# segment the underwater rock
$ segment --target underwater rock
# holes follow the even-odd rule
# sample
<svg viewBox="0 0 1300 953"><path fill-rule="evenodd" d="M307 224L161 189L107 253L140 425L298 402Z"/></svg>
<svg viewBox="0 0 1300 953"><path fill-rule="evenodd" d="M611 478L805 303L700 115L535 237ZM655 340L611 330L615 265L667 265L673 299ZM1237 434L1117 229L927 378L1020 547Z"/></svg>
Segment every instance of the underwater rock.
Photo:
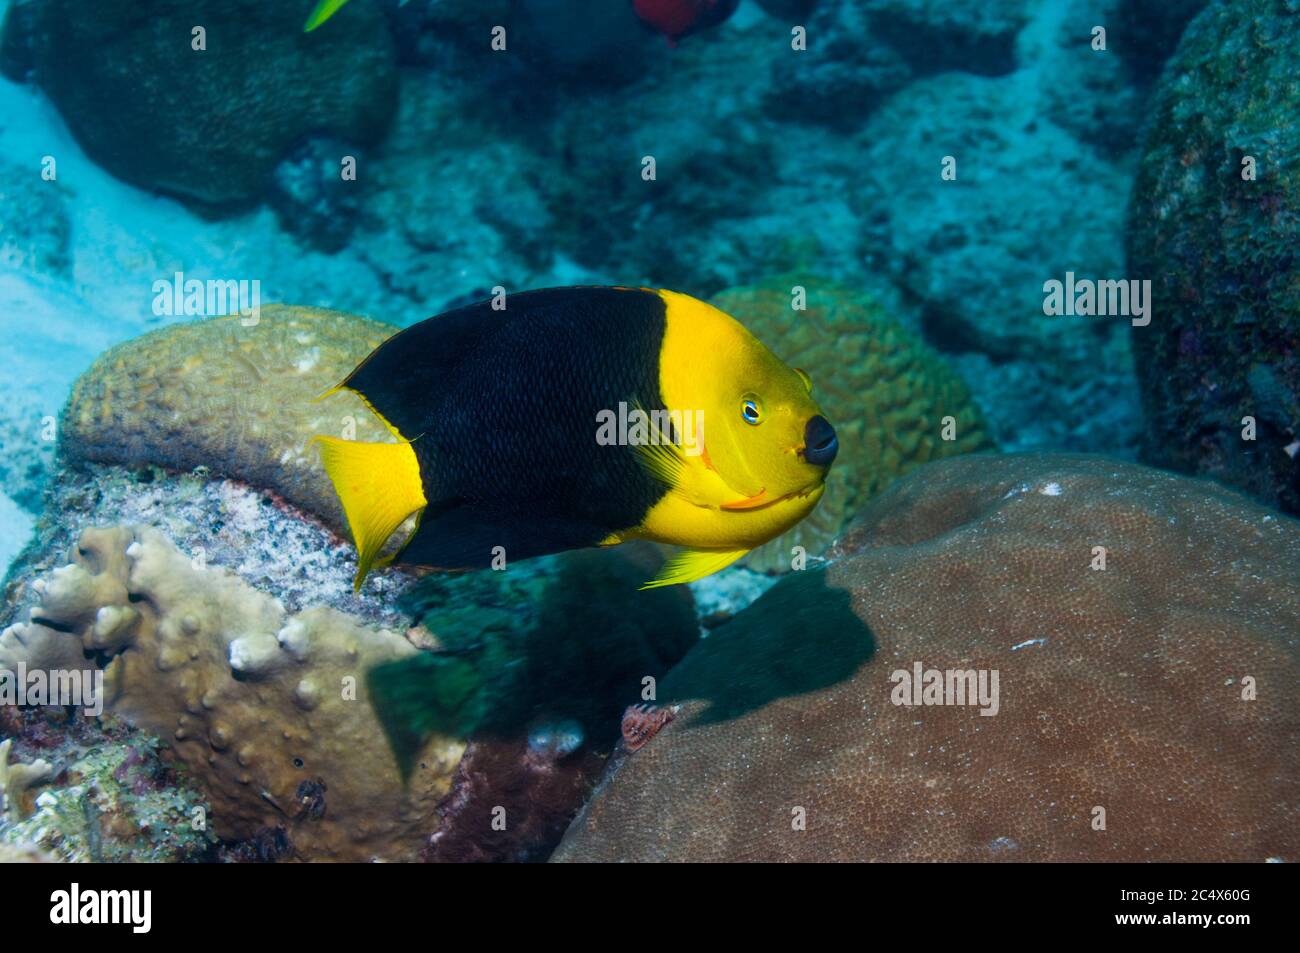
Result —
<svg viewBox="0 0 1300 953"><path fill-rule="evenodd" d="M39 599L23 620L0 634L0 668L89 670L89 658L102 666L107 710L166 740L166 756L183 765L211 808L205 823L222 839L256 839L264 830L284 827L292 856L318 860L413 859L418 853L464 747L459 741L436 736L428 743L406 785L365 692L365 674L372 666L417 652L401 634L364 625L329 607L317 606L291 614L272 596L254 589L236 575L180 552L157 528L120 526L82 532L68 563L30 584Z"/></svg>
<svg viewBox="0 0 1300 953"><path fill-rule="evenodd" d="M12 76L30 66L35 80L55 104L86 153L115 175L142 188L176 195L209 214L229 214L260 197L284 151L311 132L364 144L383 133L396 102L395 50L384 19L371 0L352 2L337 15L336 29L302 32L305 14L298 4L242 0L154 0L145 16L132 2L81 3L76 0L49 0L40 4L20 5L6 19L3 41L7 73Z"/></svg>
<svg viewBox="0 0 1300 953"><path fill-rule="evenodd" d="M1163 0L1159 3L1151 3L1146 0L1111 0L1104 22L1108 25L1108 44L1124 61L1130 73L1139 83L1149 86L1158 78L1166 60L1172 55L1186 26L1209 4L1211 0Z"/></svg>
<svg viewBox="0 0 1300 953"><path fill-rule="evenodd" d="M535 64L551 83L556 76L604 86L637 78L645 68L648 52L657 46L655 36L635 15L632 3L610 3L606 0L524 0L518 5L520 13L513 35L515 48L526 60Z"/></svg>
<svg viewBox="0 0 1300 953"><path fill-rule="evenodd" d="M857 0L853 3L829 5L832 11L838 8L847 16L856 16L855 9L868 13L871 38L889 44L906 58L919 75L954 70L992 76L1011 72L1015 67L1015 39L1028 20L1034 5L1031 0L1007 0L994 4L978 0Z"/></svg>
<svg viewBox="0 0 1300 953"><path fill-rule="evenodd" d="M807 49L786 48L774 65L771 85L765 100L766 111L778 119L816 122L848 129L856 129L864 117L874 110L889 94L904 86L913 77L912 69L898 52L874 38L869 12L859 4L822 5L807 22Z"/></svg>
<svg viewBox="0 0 1300 953"><path fill-rule="evenodd" d="M394 439L356 396L344 391L317 402L315 398L341 381L375 347L398 329L346 313L272 304L263 308L252 327L238 314L162 328L107 350L75 384L61 421L61 447L70 461L92 461L130 466L157 465L184 472L199 467L273 491L340 531L346 526L339 501L309 440L316 434L337 434L368 442Z"/></svg>
<svg viewBox="0 0 1300 953"><path fill-rule="evenodd" d="M813 379L814 396L836 428L841 451L827 478L827 490L816 510L791 530L745 557L741 563L759 571L785 571L791 567L792 547L801 546L811 558L820 557L855 513L892 481L922 463L953 454L994 448L966 386L929 347L892 321L861 292L808 276L790 275L757 285L728 289L713 297L712 303L744 323L761 340L767 342L788 365L806 370ZM795 285L806 291L806 310L795 311L791 303ZM944 418L952 416L953 440L943 440Z"/></svg>
<svg viewBox="0 0 1300 953"><path fill-rule="evenodd" d="M580 748L576 754L534 749L525 737L508 740L489 738L471 742L457 769L451 792L439 807L440 825L423 852L423 859L432 863L469 862L532 862L546 859L595 785L606 760L589 748Z"/></svg>
<svg viewBox="0 0 1300 953"><path fill-rule="evenodd" d="M618 90L618 99L600 93L601 124L593 128L593 104L587 96L570 96L556 104L545 143L533 144L551 170L537 180L555 227L548 236L554 249L613 283L632 281L702 295L753 279L754 274L781 272L790 268L782 242L795 233L817 234L825 221L794 202L779 202L783 214L756 221L754 210L772 207L772 189L782 181L776 166L784 147L766 126L754 122L775 62L789 51L786 42L772 42L770 27L761 19L745 28L729 20L725 42L690 36L661 61L655 60L638 82ZM591 209L592 196L599 196L598 214L575 214L575 209ZM683 108L686 95L698 108Z"/></svg>
<svg viewBox="0 0 1300 953"><path fill-rule="evenodd" d="M875 499L843 537L828 569L789 574L734 620L709 634L660 684L659 704L680 704L677 716L604 782L553 855L557 860L822 861L1252 861L1300 859L1300 713L1294 688L1300 673L1300 524L1210 484L1098 456L958 456L917 470ZM985 702L907 706L893 702L917 667L942 672L984 673Z"/></svg>
<svg viewBox="0 0 1300 953"><path fill-rule="evenodd" d="M40 166L34 165L27 169L5 160L0 163L0 267L22 270L39 275L69 277L71 268L70 236L71 226L66 204L66 194L59 182L42 179Z"/></svg>
<svg viewBox="0 0 1300 953"><path fill-rule="evenodd" d="M268 200L276 211L282 228L297 235L304 242L326 252L336 252L345 248L354 229L361 205L359 197L360 180L343 178L341 170L344 157L351 155L358 164L364 161L358 150L336 140L313 137L294 148L275 168Z"/></svg>
<svg viewBox="0 0 1300 953"><path fill-rule="evenodd" d="M1300 140L1292 133L1300 101L1293 70L1300 46L1296 4L1283 0L1242 0L1209 7L1190 25L1156 92L1147 141L1129 209L1127 244L1130 275L1152 281L1153 313L1151 324L1131 331L1148 425L1145 451L1152 462L1220 479L1295 514L1300 510L1300 284L1296 279L1295 249L1300 238ZM1248 417L1253 419L1254 439L1245 439Z"/></svg>
<svg viewBox="0 0 1300 953"><path fill-rule="evenodd" d="M877 110L859 137L870 173L850 198L863 223L860 246L869 263L890 275L919 304L923 337L953 363L980 402L993 435L1002 448L1126 449L1135 444L1140 415L1128 346L1129 316L1049 316L1044 313L1044 283L1074 273L1081 278L1122 278L1122 196L1130 187L1126 172L1042 117L1024 85L1038 83L1038 76L1020 72L998 79L953 73L915 81ZM1023 372L1025 387L997 396L1011 372ZM899 155L927 156L928 169L896 161ZM944 156L955 159L955 179L942 179ZM1024 441L1028 427L1045 428L1039 443Z"/></svg>
<svg viewBox="0 0 1300 953"><path fill-rule="evenodd" d="M1148 87L1136 83L1120 48L1131 49L1140 42L1114 24L1113 8L1123 0L1066 0L1041 6L1033 21L1017 40L1017 59L1023 64L1022 75L1035 81L1039 114L1112 161L1123 161L1127 170L1130 154L1139 147ZM1104 49L1095 49L1093 30L1098 27L1106 29Z"/></svg>
<svg viewBox="0 0 1300 953"><path fill-rule="evenodd" d="M517 141L520 119L489 100L462 79L404 71L398 117L393 130L366 165L366 219L385 225L352 246L392 289L424 304L420 318L440 312L447 299L476 290L475 300L486 298L497 284L516 292L532 285L534 275L548 272L555 251L552 236L556 226L541 187L555 173L530 144Z"/></svg>
<svg viewBox="0 0 1300 953"><path fill-rule="evenodd" d="M794 20L801 17L805 17L812 13L818 6L818 0L757 0L758 5L771 16L780 19Z"/></svg>

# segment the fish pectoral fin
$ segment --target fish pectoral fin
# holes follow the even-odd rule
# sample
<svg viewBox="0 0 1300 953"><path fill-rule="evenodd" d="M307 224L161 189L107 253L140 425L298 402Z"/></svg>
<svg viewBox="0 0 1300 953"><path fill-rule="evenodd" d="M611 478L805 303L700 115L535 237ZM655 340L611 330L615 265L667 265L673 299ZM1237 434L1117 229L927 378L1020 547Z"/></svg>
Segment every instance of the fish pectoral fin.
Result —
<svg viewBox="0 0 1300 953"><path fill-rule="evenodd" d="M671 489L679 488L683 482L684 464L680 456L671 445L659 444L638 444L633 447L638 460L653 477Z"/></svg>
<svg viewBox="0 0 1300 953"><path fill-rule="evenodd" d="M680 551L668 559L654 578L639 588L642 590L697 581L721 570L747 554L750 550L746 549L732 550L704 549L693 549L687 548Z"/></svg>
<svg viewBox="0 0 1300 953"><path fill-rule="evenodd" d="M358 566L353 586L358 592L386 542L404 521L427 506L417 459L410 443L365 443L318 435L313 442L319 443L325 469L340 499L358 554Z"/></svg>
<svg viewBox="0 0 1300 953"><path fill-rule="evenodd" d="M655 419L638 399L630 401L633 409L645 415L651 431L649 443L634 444L633 448L638 460L653 477L671 489L682 487L686 466L682 450L674 443L672 434L666 434L659 428Z"/></svg>

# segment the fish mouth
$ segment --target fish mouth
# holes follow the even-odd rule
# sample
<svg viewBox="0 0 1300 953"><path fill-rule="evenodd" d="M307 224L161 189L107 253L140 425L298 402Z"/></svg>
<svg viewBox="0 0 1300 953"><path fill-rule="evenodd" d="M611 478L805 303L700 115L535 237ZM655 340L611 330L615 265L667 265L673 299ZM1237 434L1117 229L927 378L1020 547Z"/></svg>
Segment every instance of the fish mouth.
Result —
<svg viewBox="0 0 1300 953"><path fill-rule="evenodd" d="M815 495L819 495L824 489L824 480L819 480L807 486L778 496L768 497L766 488L761 489L758 494L733 502L720 504L720 509L731 512L760 510L768 508L782 502L802 499Z"/></svg>

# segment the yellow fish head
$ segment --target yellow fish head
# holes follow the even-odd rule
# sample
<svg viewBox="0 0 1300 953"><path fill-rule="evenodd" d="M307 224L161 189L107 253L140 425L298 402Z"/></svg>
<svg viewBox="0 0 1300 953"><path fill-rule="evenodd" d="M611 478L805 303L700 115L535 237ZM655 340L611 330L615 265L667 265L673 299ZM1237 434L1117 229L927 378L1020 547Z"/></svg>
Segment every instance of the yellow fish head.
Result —
<svg viewBox="0 0 1300 953"><path fill-rule="evenodd" d="M751 546L779 534L807 515L820 499L826 476L839 448L835 431L812 396L813 382L805 372L788 366L734 318L707 304L683 295L661 292L670 305L670 322L661 371L664 394L670 407L697 408L697 434L687 434L686 452L697 454L700 466L718 477L708 493L708 503L729 517L720 524Z"/></svg>
<svg viewBox="0 0 1300 953"><path fill-rule="evenodd" d="M741 510L797 499L808 501L804 512L812 508L838 451L837 434L812 396L812 381L805 372L788 367L761 343L751 336L737 345L730 372L722 376L704 416L703 446L710 465L728 485L742 492L742 498L721 503L722 509Z"/></svg>

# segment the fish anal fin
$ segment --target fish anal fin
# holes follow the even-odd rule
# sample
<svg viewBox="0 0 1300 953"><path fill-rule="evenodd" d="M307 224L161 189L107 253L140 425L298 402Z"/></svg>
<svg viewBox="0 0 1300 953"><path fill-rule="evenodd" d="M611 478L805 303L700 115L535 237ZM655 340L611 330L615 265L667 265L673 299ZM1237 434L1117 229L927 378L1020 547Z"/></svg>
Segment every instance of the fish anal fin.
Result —
<svg viewBox="0 0 1300 953"><path fill-rule="evenodd" d="M749 549L729 550L686 548L675 554L666 561L656 576L639 588L648 589L697 581L721 570L747 554Z"/></svg>
<svg viewBox="0 0 1300 953"><path fill-rule="evenodd" d="M358 566L353 586L358 592L386 542L404 521L427 505L417 459L410 443L366 443L319 435L314 441L320 445L323 463L339 497L358 553Z"/></svg>

